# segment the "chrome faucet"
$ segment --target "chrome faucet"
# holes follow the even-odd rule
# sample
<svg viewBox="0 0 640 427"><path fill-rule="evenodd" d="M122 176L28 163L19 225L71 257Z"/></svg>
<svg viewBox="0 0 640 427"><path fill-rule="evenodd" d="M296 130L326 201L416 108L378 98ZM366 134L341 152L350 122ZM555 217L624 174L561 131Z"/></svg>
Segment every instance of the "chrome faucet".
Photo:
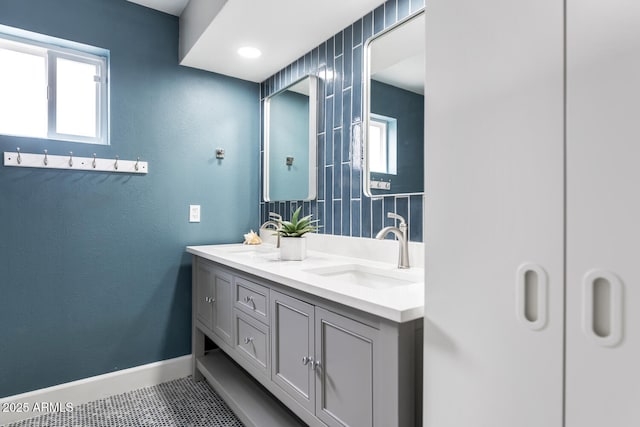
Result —
<svg viewBox="0 0 640 427"><path fill-rule="evenodd" d="M277 230L278 228L278 221L282 221L282 216L278 214L273 212L269 212L269 220L265 221L260 227L261 230L266 230L272 228L270 229ZM279 248L280 246L280 236L281 235L277 234L277 243L276 247Z"/></svg>
<svg viewBox="0 0 640 427"><path fill-rule="evenodd" d="M384 239L388 233L393 233L399 242L399 251L398 268L403 269L410 268L409 260L408 247L407 225L405 220L402 216L388 211L387 217L401 221L398 227L390 226L385 227L378 232L375 239Z"/></svg>

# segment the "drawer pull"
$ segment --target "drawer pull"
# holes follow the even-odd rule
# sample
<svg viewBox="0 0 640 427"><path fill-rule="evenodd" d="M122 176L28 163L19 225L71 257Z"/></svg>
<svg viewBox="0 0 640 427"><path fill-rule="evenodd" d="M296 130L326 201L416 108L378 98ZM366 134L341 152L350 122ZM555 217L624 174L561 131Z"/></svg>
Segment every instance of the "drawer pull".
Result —
<svg viewBox="0 0 640 427"><path fill-rule="evenodd" d="M254 299L253 301L253 296L247 295L249 296L245 296L244 301L247 304L251 304L255 306Z"/></svg>
<svg viewBox="0 0 640 427"><path fill-rule="evenodd" d="M244 339L244 343L247 344L248 344L254 341L254 337L247 337L245 338Z"/></svg>

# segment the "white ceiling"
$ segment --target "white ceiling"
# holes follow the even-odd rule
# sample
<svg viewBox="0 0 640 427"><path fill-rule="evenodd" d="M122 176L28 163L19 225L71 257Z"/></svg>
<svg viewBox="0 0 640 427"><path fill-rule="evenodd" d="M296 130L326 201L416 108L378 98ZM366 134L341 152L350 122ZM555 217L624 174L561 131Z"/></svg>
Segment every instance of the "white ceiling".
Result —
<svg viewBox="0 0 640 427"><path fill-rule="evenodd" d="M180 15L189 1L190 0L127 0L134 3L135 3L164 12L170 14L177 16L181 16Z"/></svg>
<svg viewBox="0 0 640 427"><path fill-rule="evenodd" d="M216 0L220 5L208 25L199 24L203 29L196 41L181 52L181 64L260 83L381 4L383 0L231 0ZM193 5L188 4L189 0L127 0L179 16L184 10L208 0L191 0ZM257 59L250 60L237 56L237 48L247 45L255 46L262 51L262 56Z"/></svg>

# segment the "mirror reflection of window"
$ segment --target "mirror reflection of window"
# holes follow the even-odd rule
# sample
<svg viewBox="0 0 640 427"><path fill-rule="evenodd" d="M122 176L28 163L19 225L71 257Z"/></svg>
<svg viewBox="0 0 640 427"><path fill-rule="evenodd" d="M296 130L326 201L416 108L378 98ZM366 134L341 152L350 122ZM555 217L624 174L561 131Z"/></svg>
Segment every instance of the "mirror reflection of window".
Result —
<svg viewBox="0 0 640 427"><path fill-rule="evenodd" d="M396 175L397 171L397 120L393 118L375 114L371 114L369 124L369 158L370 172Z"/></svg>
<svg viewBox="0 0 640 427"><path fill-rule="evenodd" d="M383 122L379 122L372 119L369 128L369 145L370 167L370 171L374 172L387 173L386 138L386 124Z"/></svg>

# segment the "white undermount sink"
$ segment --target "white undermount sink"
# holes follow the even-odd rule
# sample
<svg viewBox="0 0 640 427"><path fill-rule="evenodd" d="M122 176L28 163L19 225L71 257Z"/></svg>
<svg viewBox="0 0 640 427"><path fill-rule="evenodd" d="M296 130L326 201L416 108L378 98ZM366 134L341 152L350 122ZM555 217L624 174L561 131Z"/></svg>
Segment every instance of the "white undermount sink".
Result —
<svg viewBox="0 0 640 427"><path fill-rule="evenodd" d="M405 286L423 280L407 270L388 270L375 268L357 264L346 264L319 268L307 269L305 272L333 279L337 281L375 289L387 289L401 286Z"/></svg>

